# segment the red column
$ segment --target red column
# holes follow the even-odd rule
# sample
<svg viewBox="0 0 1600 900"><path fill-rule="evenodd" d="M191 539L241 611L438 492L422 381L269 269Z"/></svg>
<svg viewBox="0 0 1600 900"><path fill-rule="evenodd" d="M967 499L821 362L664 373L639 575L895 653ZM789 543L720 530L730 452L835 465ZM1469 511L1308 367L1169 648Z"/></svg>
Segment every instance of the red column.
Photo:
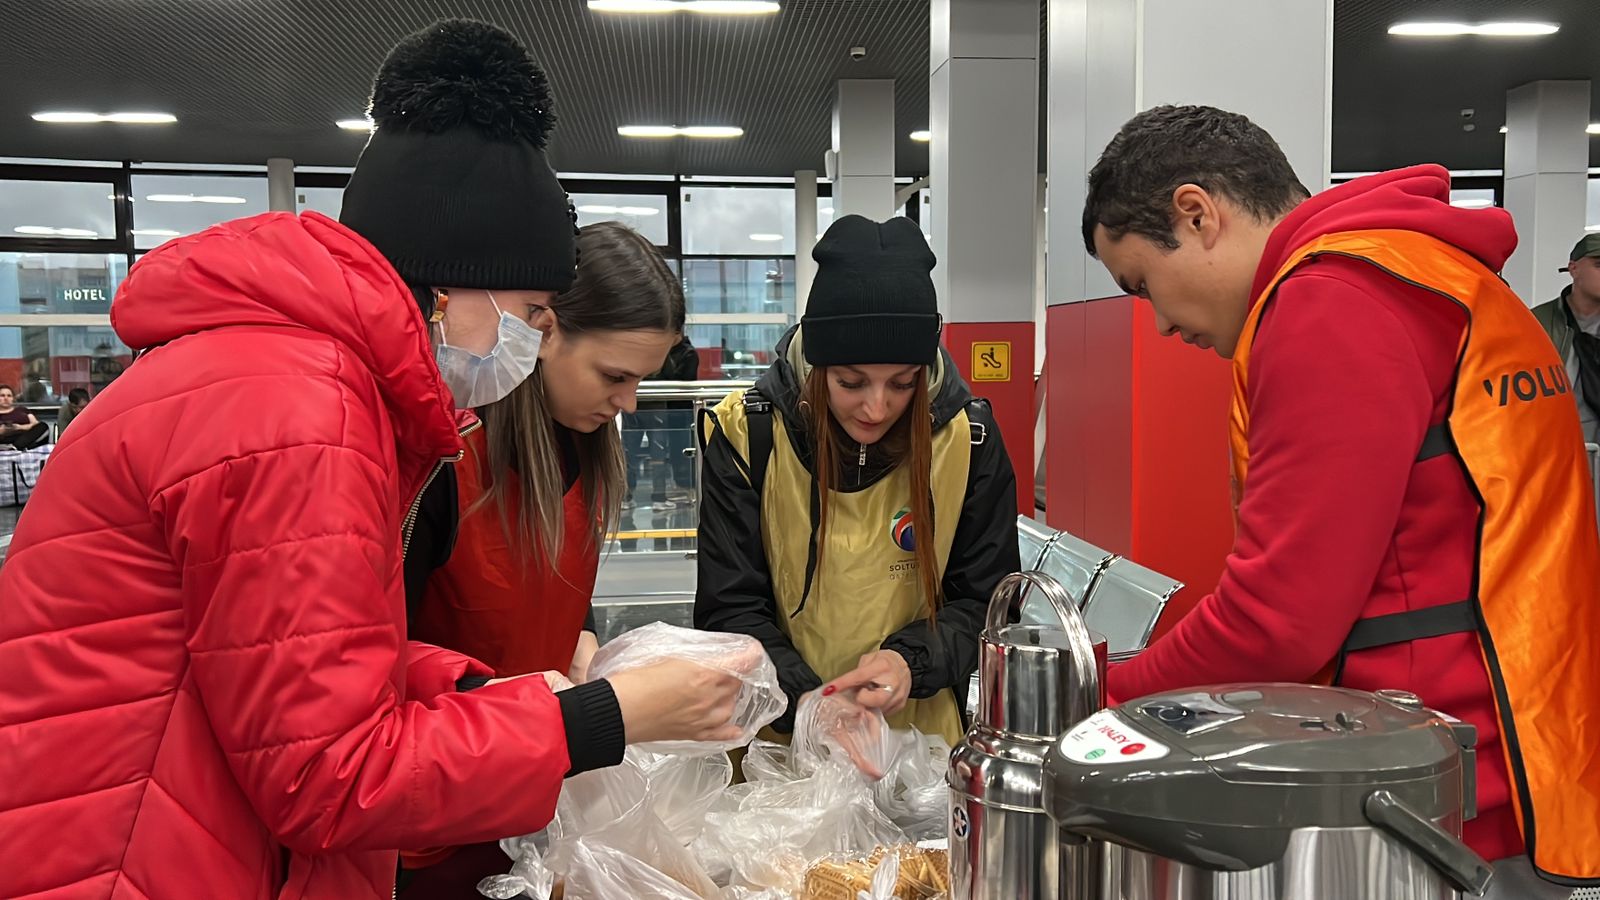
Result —
<svg viewBox="0 0 1600 900"><path fill-rule="evenodd" d="M942 340L975 395L990 401L1017 478L1019 512L1030 515L1034 509L1033 390L1035 323L1016 322L945 323Z"/></svg>
<svg viewBox="0 0 1600 900"><path fill-rule="evenodd" d="M1157 634L1164 632L1215 586L1234 537L1228 471L1227 418L1231 386L1230 364L1213 354L1158 335L1150 305L1126 296L1050 306L1047 315L1048 392L1047 427L1047 519L1050 524L1187 584L1164 615Z"/></svg>

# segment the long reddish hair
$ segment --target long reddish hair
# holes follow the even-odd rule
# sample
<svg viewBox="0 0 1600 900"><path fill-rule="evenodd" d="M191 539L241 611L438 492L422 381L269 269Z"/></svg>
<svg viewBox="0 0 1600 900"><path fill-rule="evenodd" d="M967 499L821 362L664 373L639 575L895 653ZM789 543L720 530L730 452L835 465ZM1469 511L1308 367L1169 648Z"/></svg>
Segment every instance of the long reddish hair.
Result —
<svg viewBox="0 0 1600 900"><path fill-rule="evenodd" d="M910 487L906 505L909 510L919 579L929 622L934 623L941 596L942 571L935 550L935 524L931 487L932 461L932 418L928 370L924 367L917 372L909 406L879 444L888 452L894 465L908 467ZM802 390L802 410L814 444L812 471L819 499L820 519L817 528L816 571L822 570L830 520L830 495L841 476L843 463L857 452L830 410L826 367L814 367L806 378Z"/></svg>

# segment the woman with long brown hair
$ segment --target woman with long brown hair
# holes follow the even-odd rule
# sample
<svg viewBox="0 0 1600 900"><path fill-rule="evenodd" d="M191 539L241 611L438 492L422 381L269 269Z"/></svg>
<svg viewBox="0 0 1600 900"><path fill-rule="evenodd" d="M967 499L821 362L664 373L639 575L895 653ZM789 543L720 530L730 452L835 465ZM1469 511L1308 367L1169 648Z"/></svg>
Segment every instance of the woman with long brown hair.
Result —
<svg viewBox="0 0 1600 900"><path fill-rule="evenodd" d="M881 223L850 215L835 222L814 249L818 267L803 320L776 347L778 359L751 391L735 393L710 412L701 427L703 450L696 623L699 628L749 634L761 640L775 663L792 707L774 729L787 731L798 697L814 689L858 688L861 703L882 708L893 725L912 725L953 742L962 734L962 698L977 659L977 641L988 596L999 579L1018 569L1015 478L988 404L974 397L939 344L940 322L930 273L936 261L917 225L902 217Z"/></svg>
<svg viewBox="0 0 1600 900"><path fill-rule="evenodd" d="M465 451L434 483L413 520L407 561L408 615L411 637L474 657L501 679L552 671L568 674L578 687L560 692L560 721L529 709L527 730L564 729L571 772L619 763L625 745L661 732L657 719L678 717L715 695L714 705L731 709L733 693L726 684L708 682L709 670L695 666L653 673L643 686L623 672L605 682L586 682L587 662L597 646L590 607L604 535L616 521L625 486L624 456L615 419L633 408L639 381L658 369L683 332L685 308L681 283L651 244L635 231L617 223L599 223L579 230L577 280L524 316L537 366L507 394L459 414ZM404 853L400 897L473 897L478 880L506 864L496 844ZM565 771L531 772L510 790L555 801Z"/></svg>

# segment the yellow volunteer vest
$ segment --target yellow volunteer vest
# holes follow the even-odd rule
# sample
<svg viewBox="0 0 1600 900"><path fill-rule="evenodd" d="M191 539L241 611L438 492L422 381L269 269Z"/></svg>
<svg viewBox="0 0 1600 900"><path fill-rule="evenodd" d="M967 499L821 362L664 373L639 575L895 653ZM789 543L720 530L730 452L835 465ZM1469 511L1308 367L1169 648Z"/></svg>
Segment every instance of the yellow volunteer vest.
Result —
<svg viewBox="0 0 1600 900"><path fill-rule="evenodd" d="M778 410L773 408L773 450L764 479L761 518L763 541L782 626L803 658L825 682L854 670L861 656L878 648L883 639L927 615L914 553L896 543L897 528L909 503L909 474L900 468L865 490L831 495L826 547L801 610L811 533L810 499L811 476L795 454ZM971 430L964 410L934 435L931 485L934 496L936 553L941 563L949 558L956 526L965 498L971 450ZM940 735L953 746L964 733L955 693L945 690L926 700L913 699L888 722L897 729L913 725L926 734ZM713 410L718 424L741 458L748 460L748 430L742 391L728 396Z"/></svg>
<svg viewBox="0 0 1600 900"><path fill-rule="evenodd" d="M1449 298L1467 313L1468 324L1462 336L1448 432L1481 504L1475 596L1469 602L1492 684L1513 783L1513 801L1531 860L1541 872L1577 883L1600 881L1600 630L1600 539L1580 427L1561 359L1525 305L1494 273L1460 249L1417 232L1376 230L1325 235L1294 252L1255 302L1233 359L1234 390L1231 411L1231 444L1236 494L1248 489L1249 443L1248 363L1259 320L1279 284L1302 264L1321 255L1338 255L1366 262L1394 277Z"/></svg>

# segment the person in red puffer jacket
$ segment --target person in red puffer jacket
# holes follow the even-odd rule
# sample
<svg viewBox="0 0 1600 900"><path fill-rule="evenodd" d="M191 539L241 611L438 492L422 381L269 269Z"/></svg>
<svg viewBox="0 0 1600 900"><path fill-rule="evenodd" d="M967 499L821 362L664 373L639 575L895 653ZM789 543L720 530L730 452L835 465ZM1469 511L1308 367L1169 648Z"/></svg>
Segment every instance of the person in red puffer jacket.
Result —
<svg viewBox="0 0 1600 900"><path fill-rule="evenodd" d="M112 326L139 357L67 430L18 524L0 580L0 898L390 898L400 850L526 834L548 824L565 774L619 762L625 741L721 737L739 682L683 662L637 670L555 694L538 674L459 691L493 671L461 654L407 641L402 568L415 500L443 465L461 455L452 391L495 401L528 375L515 346L518 326L573 281L575 229L570 205L541 151L551 121L544 77L509 33L485 24L451 20L407 38L388 58L373 90L376 128L346 191L343 224L316 214L273 213L228 223L167 243L138 262L112 304Z"/></svg>
<svg viewBox="0 0 1600 900"><path fill-rule="evenodd" d="M1592 843L1594 768L1584 763L1600 738L1583 705L1600 683L1600 655L1592 609L1600 574L1593 510L1572 400L1548 369L1558 361L1522 303L1495 276L1517 243L1506 212L1452 208L1448 173L1433 165L1364 177L1310 198L1273 139L1243 116L1207 107L1161 107L1131 119L1093 167L1083 221L1085 243L1128 293L1150 300L1161 331L1235 361L1234 445L1238 528L1220 583L1175 629L1137 658L1108 672L1108 694L1121 701L1180 687L1247 681L1332 683L1365 690L1400 688L1477 727L1478 817L1464 826L1467 843L1497 865L1497 892L1506 897L1565 896L1569 890L1534 880L1523 853L1531 854L1543 873L1573 885L1599 875L1583 843ZM1526 363L1516 378L1547 385L1523 404L1479 398L1500 379L1474 368L1491 352ZM1570 622L1579 633L1559 636L1523 623ZM1531 824L1519 830L1521 810L1540 813L1539 851ZM1497 710L1496 688L1515 717L1515 736ZM1476 416L1523 416L1493 430ZM1570 695L1537 686L1547 678L1572 686Z"/></svg>

